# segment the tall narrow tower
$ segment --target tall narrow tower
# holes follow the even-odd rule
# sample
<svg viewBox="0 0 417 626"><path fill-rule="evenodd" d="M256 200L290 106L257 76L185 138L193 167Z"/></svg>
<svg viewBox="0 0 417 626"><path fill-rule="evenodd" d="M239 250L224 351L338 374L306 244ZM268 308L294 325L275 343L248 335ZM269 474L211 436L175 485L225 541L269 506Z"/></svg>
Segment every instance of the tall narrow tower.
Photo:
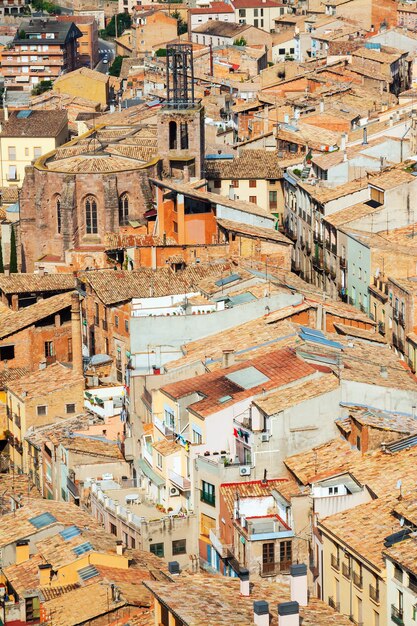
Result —
<svg viewBox="0 0 417 626"><path fill-rule="evenodd" d="M205 149L204 128L204 110L200 101L195 99L194 86L193 53L191 44L172 44L167 48L166 67L166 83L167 97L166 102L159 112L158 117L158 149L159 155L163 160L165 175L173 176L174 178L201 177Z"/></svg>

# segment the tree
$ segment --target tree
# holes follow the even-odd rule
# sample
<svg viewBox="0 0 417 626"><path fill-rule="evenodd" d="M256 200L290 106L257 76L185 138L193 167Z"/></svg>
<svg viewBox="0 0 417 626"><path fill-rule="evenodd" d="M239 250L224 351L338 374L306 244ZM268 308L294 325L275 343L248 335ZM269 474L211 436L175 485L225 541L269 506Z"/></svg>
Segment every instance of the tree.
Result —
<svg viewBox="0 0 417 626"><path fill-rule="evenodd" d="M11 229L10 248L10 257L9 270L10 274L14 273L18 273L17 260L17 253L16 242L15 231L12 225Z"/></svg>
<svg viewBox="0 0 417 626"><path fill-rule="evenodd" d="M119 13L117 16L117 35L120 36L126 29L130 28L132 22L129 14L123 13ZM107 37L116 37L115 19L114 15L105 29L105 33Z"/></svg>
<svg viewBox="0 0 417 626"><path fill-rule="evenodd" d="M41 81L37 85L36 84L32 90L32 95L39 95L47 91L52 89L54 83L50 80L43 80Z"/></svg>
<svg viewBox="0 0 417 626"><path fill-rule="evenodd" d="M0 242L0 274L3 273L4 273L3 253L2 250L1 239Z"/></svg>
<svg viewBox="0 0 417 626"><path fill-rule="evenodd" d="M239 37L241 38L237 38L234 42L234 45L237 46L245 47L247 44L247 42L243 36Z"/></svg>
<svg viewBox="0 0 417 626"><path fill-rule="evenodd" d="M176 10L172 13L172 17L176 19L177 21L177 35L181 35L187 32L188 28L187 29L187 24L183 19L181 15L178 10Z"/></svg>
<svg viewBox="0 0 417 626"><path fill-rule="evenodd" d="M156 49L155 56L158 57L165 57L167 56L167 52L165 48L161 48L157 50Z"/></svg>
<svg viewBox="0 0 417 626"><path fill-rule="evenodd" d="M123 59L127 57L119 55L115 57L114 61L109 70L109 75L117 77L119 77L123 60Z"/></svg>

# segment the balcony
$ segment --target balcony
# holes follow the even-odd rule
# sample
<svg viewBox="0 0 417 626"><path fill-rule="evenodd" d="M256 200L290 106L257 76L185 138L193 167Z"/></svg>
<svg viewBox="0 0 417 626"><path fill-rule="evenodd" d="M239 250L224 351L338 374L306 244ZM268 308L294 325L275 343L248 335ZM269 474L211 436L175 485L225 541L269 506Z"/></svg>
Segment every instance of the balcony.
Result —
<svg viewBox="0 0 417 626"><path fill-rule="evenodd" d="M306 242L306 251L307 255L310 255L311 253L311 244L308 242Z"/></svg>
<svg viewBox="0 0 417 626"><path fill-rule="evenodd" d="M369 595L371 599L374 602L378 604L380 603L380 595L379 588L371 585L369 585Z"/></svg>
<svg viewBox="0 0 417 626"><path fill-rule="evenodd" d="M210 540L212 545L220 556L223 559L231 556L232 552L232 545L223 543L223 541L220 535L220 530L218 529L215 530L211 529L209 535Z"/></svg>
<svg viewBox="0 0 417 626"><path fill-rule="evenodd" d="M393 316L394 320L398 321L399 319L399 310L394 308L393 312Z"/></svg>
<svg viewBox="0 0 417 626"><path fill-rule="evenodd" d="M335 256L337 253L337 244L335 243L331 243L331 251Z"/></svg>
<svg viewBox="0 0 417 626"><path fill-rule="evenodd" d="M260 564L260 575L262 578L266 577L275 576L281 573L289 572L292 562L293 561L280 561L282 562L264 563Z"/></svg>
<svg viewBox="0 0 417 626"><path fill-rule="evenodd" d="M342 257L340 257L339 262L340 268L345 269L346 269L347 265L347 263L346 258Z"/></svg>
<svg viewBox="0 0 417 626"><path fill-rule="evenodd" d="M357 626L363 626L364 624L364 622L355 618L352 616L350 616L349 619L351 622Z"/></svg>
<svg viewBox="0 0 417 626"><path fill-rule="evenodd" d="M405 313L401 312L399 314L399 324L403 327L405 327L405 321L404 314Z"/></svg>
<svg viewBox="0 0 417 626"><path fill-rule="evenodd" d="M325 270L324 269L323 255L319 253L315 255L312 259L312 264L315 269L321 272Z"/></svg>
<svg viewBox="0 0 417 626"><path fill-rule="evenodd" d="M328 603L330 607L331 607L338 612L340 611L340 603L335 601L333 597L329 597L328 599Z"/></svg>
<svg viewBox="0 0 417 626"><path fill-rule="evenodd" d="M331 557L331 565L335 570L339 571L340 569L340 561L338 557L332 554Z"/></svg>
<svg viewBox="0 0 417 626"><path fill-rule="evenodd" d="M398 338L398 350L402 353L404 354L405 352L405 348L403 340Z"/></svg>
<svg viewBox="0 0 417 626"><path fill-rule="evenodd" d="M240 520L242 527L246 527L249 536L251 540L256 540L260 534L261 535L270 540L281 538L290 538L293 536L293 532L287 528L289 527L284 525L278 516L272 517L265 516L264 517L245 519L241 518Z"/></svg>
<svg viewBox="0 0 417 626"><path fill-rule="evenodd" d="M362 574L355 572L354 571L352 577L354 585L358 588L361 589L363 588L363 579Z"/></svg>
<svg viewBox="0 0 417 626"><path fill-rule="evenodd" d="M342 566L342 573L346 578L350 579L351 573L351 568L349 564L343 563Z"/></svg>
<svg viewBox="0 0 417 626"><path fill-rule="evenodd" d="M383 322L378 322L378 332L383 335L385 335L385 323Z"/></svg>
<svg viewBox="0 0 417 626"><path fill-rule="evenodd" d="M404 626L404 613L402 609L398 609L395 605L391 605L391 618L394 623L399 625L400 626Z"/></svg>
<svg viewBox="0 0 417 626"><path fill-rule="evenodd" d="M313 239L314 243L321 244L322 244L323 240L322 235L319 233L314 232L313 235Z"/></svg>
<svg viewBox="0 0 417 626"><path fill-rule="evenodd" d="M396 334L394 332L392 335L392 345L395 347L399 346L398 345L398 339Z"/></svg>
<svg viewBox="0 0 417 626"><path fill-rule="evenodd" d="M189 491L191 487L191 481L172 470L168 470L168 477L171 482L182 491Z"/></svg>

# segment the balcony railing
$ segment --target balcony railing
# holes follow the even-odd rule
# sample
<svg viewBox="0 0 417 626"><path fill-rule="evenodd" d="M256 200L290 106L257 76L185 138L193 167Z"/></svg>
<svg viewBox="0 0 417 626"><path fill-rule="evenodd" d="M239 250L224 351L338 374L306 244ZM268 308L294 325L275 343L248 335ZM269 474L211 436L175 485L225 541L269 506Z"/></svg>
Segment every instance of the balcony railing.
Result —
<svg viewBox="0 0 417 626"><path fill-rule="evenodd" d="M331 252L336 255L337 251L337 245L336 243L332 243L331 246Z"/></svg>
<svg viewBox="0 0 417 626"><path fill-rule="evenodd" d="M380 600L380 595L379 588L371 585L369 585L369 595L370 597L374 602L379 604Z"/></svg>
<svg viewBox="0 0 417 626"><path fill-rule="evenodd" d="M265 563L260 564L260 576L263 577L275 576L281 573L289 571L292 563L292 561L279 561L281 562Z"/></svg>
<svg viewBox="0 0 417 626"><path fill-rule="evenodd" d="M314 243L316 243L321 244L323 240L321 235L322 234L314 232L316 233L313 233L313 239Z"/></svg>
<svg viewBox="0 0 417 626"><path fill-rule="evenodd" d="M215 530L211 529L209 535L211 543L220 556L222 558L226 558L232 554L232 544L225 544L222 539L220 535L220 530L218 529Z"/></svg>
<svg viewBox="0 0 417 626"><path fill-rule="evenodd" d="M352 579L353 577L353 582L355 585L357 587L361 589L363 588L363 579L362 574L355 572L353 572Z"/></svg>
<svg viewBox="0 0 417 626"><path fill-rule="evenodd" d="M191 481L172 470L169 470L168 475L170 481L182 491L186 491L190 490L191 486Z"/></svg>
<svg viewBox="0 0 417 626"><path fill-rule="evenodd" d="M338 557L332 554L331 557L331 566L338 571L340 570L340 561Z"/></svg>
<svg viewBox="0 0 417 626"><path fill-rule="evenodd" d="M401 311L399 314L399 324L403 327L405 327L405 320L404 315Z"/></svg>
<svg viewBox="0 0 417 626"><path fill-rule="evenodd" d="M340 267L343 269L347 267L347 263L346 258L342 257L340 257L339 262Z"/></svg>
<svg viewBox="0 0 417 626"><path fill-rule="evenodd" d="M378 332L383 335L385 335L385 323L383 322L378 322Z"/></svg>
<svg viewBox="0 0 417 626"><path fill-rule="evenodd" d="M403 610L398 608L394 605L391 605L391 617L392 621L400 626L404 626L404 614Z"/></svg>
<svg viewBox="0 0 417 626"><path fill-rule="evenodd" d="M345 577L350 579L351 571L350 565L345 563L343 563L342 566L342 573Z"/></svg>
<svg viewBox="0 0 417 626"><path fill-rule="evenodd" d="M340 603L335 601L333 597L329 597L328 600L328 602L329 606L336 610L338 613L340 610Z"/></svg>

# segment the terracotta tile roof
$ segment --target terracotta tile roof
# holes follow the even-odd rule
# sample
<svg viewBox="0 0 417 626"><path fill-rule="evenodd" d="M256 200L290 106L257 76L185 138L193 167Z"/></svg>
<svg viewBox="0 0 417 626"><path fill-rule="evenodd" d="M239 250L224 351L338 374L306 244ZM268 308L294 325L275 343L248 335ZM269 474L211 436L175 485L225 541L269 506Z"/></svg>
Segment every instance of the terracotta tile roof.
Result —
<svg viewBox="0 0 417 626"><path fill-rule="evenodd" d="M165 439L160 440L160 441L153 443L153 448L158 452L164 456L168 456L175 453L180 452L182 448L179 444L174 441L172 441Z"/></svg>
<svg viewBox="0 0 417 626"><path fill-rule="evenodd" d="M386 339L378 333L373 330L367 330L362 328L356 327L351 326L340 323L334 323L334 326L337 331L346 336L357 337L361 339L378 343L386 343Z"/></svg>
<svg viewBox="0 0 417 626"><path fill-rule="evenodd" d="M9 382L20 378L27 375L29 372L29 368L9 368L11 369L6 369L0 372L0 390L2 390L6 387ZM1 314L0 317L1 320Z"/></svg>
<svg viewBox="0 0 417 626"><path fill-rule="evenodd" d="M298 181L298 185L308 193L313 198L323 204L359 191L368 187L368 180L363 178L364 179L354 180L339 186L332 188L319 185L312 185L305 182Z"/></svg>
<svg viewBox="0 0 417 626"><path fill-rule="evenodd" d="M81 586L77 583L73 583L65 586L49 587L41 587L40 590L41 596L46 602L52 599L57 598L64 594L79 588Z"/></svg>
<svg viewBox="0 0 417 626"><path fill-rule="evenodd" d="M12 204L18 201L18 189L17 185L12 187L0 187L0 194L2 201L2 203L7 205Z"/></svg>
<svg viewBox="0 0 417 626"><path fill-rule="evenodd" d="M265 390L268 391L312 375L316 370L310 365L298 358L288 349L274 351L266 355L258 357L247 362L236 364L226 369L209 373L190 379L170 384L162 387L161 391L175 399L183 398L188 395L200 393L203 397L189 405L188 409L203 417L208 417L209 415L251 396L255 396ZM243 371L249 367L254 368L260 373L269 379L250 388L244 388L226 377L239 371ZM232 396L228 401L223 400L228 396Z"/></svg>
<svg viewBox="0 0 417 626"><path fill-rule="evenodd" d="M7 580L12 586L14 590L18 595L22 595L25 591L39 588L39 565L45 564L45 561L42 556L36 554L26 561L18 565L13 565L3 568L3 572L7 579Z"/></svg>
<svg viewBox="0 0 417 626"><path fill-rule="evenodd" d="M339 227L367 216L380 211L384 209L383 205L375 206L366 202L361 202L324 217L323 220L332 226Z"/></svg>
<svg viewBox="0 0 417 626"><path fill-rule="evenodd" d="M402 517L410 523L417 526L417 501L414 493L410 493L403 496L401 500L398 500L395 504L394 510L398 518Z"/></svg>
<svg viewBox="0 0 417 626"><path fill-rule="evenodd" d="M3 275L0 276L0 291L6 294L30 293L41 292L69 291L74 289L76 285L76 280L73 274L51 274L47 275L31 274L12 274L7 276Z"/></svg>
<svg viewBox="0 0 417 626"><path fill-rule="evenodd" d="M0 340L34 324L38 321L71 306L71 293L62 293L40 301L32 305L16 311L9 310L7 313L0 311Z"/></svg>
<svg viewBox="0 0 417 626"><path fill-rule="evenodd" d="M326 443L307 451L290 456L285 460L285 464L298 480L304 485L311 483L318 476L345 471L348 471L350 464L359 453L353 450L348 442L341 438L332 440Z"/></svg>
<svg viewBox="0 0 417 626"><path fill-rule="evenodd" d="M391 169L387 169L382 172L371 174L368 179L368 182L372 185L384 190L392 189L398 186L414 182L416 178L409 172L405 170L403 167L394 167Z"/></svg>
<svg viewBox="0 0 417 626"><path fill-rule="evenodd" d="M60 363L55 363L44 369L38 370L25 377L8 383L7 388L9 391L23 400L28 400L61 390L66 387L75 385L84 381L84 377L76 372Z"/></svg>
<svg viewBox="0 0 417 626"><path fill-rule="evenodd" d="M58 77L54 82L54 87L65 81L68 77L71 78L75 75L79 75L83 76L89 80L102 82L107 84L109 81L109 76L100 72L91 69L86 67L83 67L76 70L67 73Z"/></svg>
<svg viewBox="0 0 417 626"><path fill-rule="evenodd" d="M126 271L102 270L82 273L79 278L88 283L103 303L108 305L130 300L134 298L146 298L152 296L157 297L167 295L178 294L196 290L196 283L209 276L219 276L230 268L230 264L216 264L206 265L202 264L198 266L189 266L184 271L174 272L170 268L166 267L155 270L143 268L130 272Z"/></svg>
<svg viewBox="0 0 417 626"><path fill-rule="evenodd" d="M365 48L365 47L355 51L352 54L353 57L362 58L374 61L385 64L392 64L402 56L405 54L404 52L396 49L383 46L380 50L374 49Z"/></svg>
<svg viewBox="0 0 417 626"><path fill-rule="evenodd" d="M385 556L413 574L415 576L417 576L417 539L414 537L410 537L402 541L393 545L392 547L383 549L383 555Z"/></svg>
<svg viewBox="0 0 417 626"><path fill-rule="evenodd" d="M76 525L80 528L87 526L97 532L103 532L101 528L91 515L81 509L77 506L71 503L39 499L31 499L20 508L13 512L2 516L0 527L0 547L6 546L19 540L30 537L38 532L36 528L29 520L39 515L46 513L53 515L56 521L52 522L49 526L57 525L66 526Z"/></svg>
<svg viewBox="0 0 417 626"><path fill-rule="evenodd" d="M44 426L35 427L31 427L25 436L26 440L30 441L31 444L40 449L43 443L50 442L57 446L62 441L68 438L69 433L73 433L77 431L86 431L92 423L102 423L100 416L94 416L90 413L84 413L64 420L61 419L55 423Z"/></svg>
<svg viewBox="0 0 417 626"><path fill-rule="evenodd" d="M54 137L58 136L68 123L67 112L63 110L32 110L31 108L29 117L20 117L18 111L12 111L8 120L3 122L0 136L5 137L24 137L33 138Z"/></svg>
<svg viewBox="0 0 417 626"><path fill-rule="evenodd" d="M33 484L30 478L27 474L14 474L9 472L5 473L1 472L0 475L0 508L3 514L10 511L12 503L11 500L17 498L24 500L42 498L42 496L38 490Z"/></svg>
<svg viewBox="0 0 417 626"><path fill-rule="evenodd" d="M240 593L240 584L239 580L226 577L212 577L197 574L187 579L180 577L174 582L144 582L145 586L151 590L179 619L189 626L251 626L253 622L253 601L258 600L268 601L271 617L270 626L278 626L277 603L290 600L290 592L288 583L284 582L269 583L262 581L254 581L250 597L242 597ZM337 613L322 601L310 596L309 607L300 607L300 613L302 620L303 626L347 626L351 623L348 618Z"/></svg>
<svg viewBox="0 0 417 626"><path fill-rule="evenodd" d="M268 152L263 150L242 150L240 155L232 159L223 159L219 158L215 160L210 159L206 159L204 163L206 178L211 179L281 179L282 173L277 154L272 151Z"/></svg>
<svg viewBox="0 0 417 626"><path fill-rule="evenodd" d="M287 478L273 479L268 479L265 484L262 480L245 482L227 483L220 484L220 493L226 505L228 512L233 520L234 515L234 508L237 492L241 499L254 497L258 498L271 496L272 491L278 491L289 503L292 496L298 495L300 491L296 481L291 477Z"/></svg>
<svg viewBox="0 0 417 626"><path fill-rule="evenodd" d="M84 455L117 460L125 460L119 446L116 442L101 439L93 437L82 437L75 434L70 438L63 437L60 442L62 446L74 453L82 454Z"/></svg>
<svg viewBox="0 0 417 626"><path fill-rule="evenodd" d="M217 20L212 20L194 27L192 32L200 33L206 35L221 37L227 37L236 38L240 36L243 32L249 28L249 25L243 24L239 24Z"/></svg>
<svg viewBox="0 0 417 626"><path fill-rule="evenodd" d="M337 377L332 374L320 376L302 383L291 386L285 389L281 389L266 396L263 396L255 400L254 404L260 408L266 415L272 415L306 401L312 398L334 391L340 387L340 382Z"/></svg>
<svg viewBox="0 0 417 626"><path fill-rule="evenodd" d="M359 407L349 407L349 415L357 422L361 424L382 430L401 433L405 435L409 435L413 433L417 433L417 420L411 416L407 416L402 413L398 413L380 410L374 408L357 406Z"/></svg>
<svg viewBox="0 0 417 626"><path fill-rule="evenodd" d="M217 219L218 225L228 231L240 234L247 235L251 237L282 243L288 245L292 245L291 241L277 230L254 226L223 219Z"/></svg>
<svg viewBox="0 0 417 626"><path fill-rule="evenodd" d="M204 8L198 8L188 9L191 15L209 14L218 13L234 13L233 7L231 5L224 2L211 2L210 7Z"/></svg>
<svg viewBox="0 0 417 626"><path fill-rule="evenodd" d="M370 502L360 505L319 521L318 526L323 533L335 536L346 545L380 571L384 570L384 561L382 555L385 538L400 528L399 524L392 515L393 499L392 495L387 498L379 498Z"/></svg>

